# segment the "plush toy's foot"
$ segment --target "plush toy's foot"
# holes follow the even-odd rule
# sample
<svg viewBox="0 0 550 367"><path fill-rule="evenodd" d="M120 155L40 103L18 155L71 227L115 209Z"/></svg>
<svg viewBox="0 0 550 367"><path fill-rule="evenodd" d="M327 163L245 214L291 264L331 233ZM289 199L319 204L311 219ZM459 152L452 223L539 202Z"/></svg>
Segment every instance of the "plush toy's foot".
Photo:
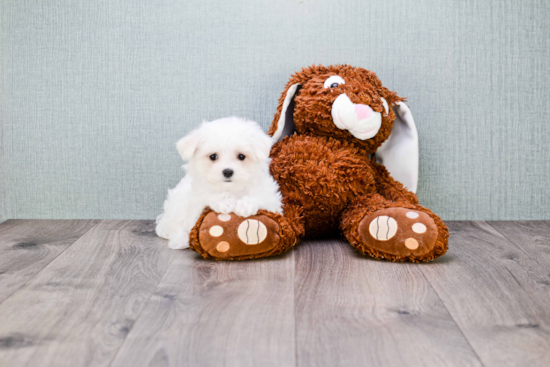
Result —
<svg viewBox="0 0 550 367"><path fill-rule="evenodd" d="M404 202L389 202L377 195L367 200L373 206L359 205L351 209L345 214L342 226L349 243L363 253L373 257L398 261L409 261L416 262L433 260L445 253L447 249L448 229L439 218L428 209L417 205Z"/></svg>
<svg viewBox="0 0 550 367"><path fill-rule="evenodd" d="M190 248L196 251L207 259L212 258L218 260L239 260L266 257L280 254L286 251L296 243L296 237L287 220L282 215L261 210L258 214L247 218L241 217L234 214L219 214L207 208L201 216L190 234L191 242Z"/></svg>
<svg viewBox="0 0 550 367"><path fill-rule="evenodd" d="M359 225L358 230L364 245L369 248L378 252L393 256L402 257L421 257L433 251L435 247L438 235L438 229L433 219L425 213L404 208L389 208L376 211L369 215L365 216Z"/></svg>

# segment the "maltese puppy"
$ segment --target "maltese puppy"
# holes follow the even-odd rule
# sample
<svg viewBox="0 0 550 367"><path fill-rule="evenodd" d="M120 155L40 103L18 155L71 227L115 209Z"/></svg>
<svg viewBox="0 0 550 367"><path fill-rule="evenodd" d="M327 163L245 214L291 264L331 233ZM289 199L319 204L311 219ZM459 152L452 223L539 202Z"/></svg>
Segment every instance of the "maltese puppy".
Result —
<svg viewBox="0 0 550 367"><path fill-rule="evenodd" d="M158 236L169 240L169 247L175 249L189 248L189 233L206 206L219 213L234 213L243 217L248 217L257 213L260 208L282 214L282 199L278 185L269 173L270 151L274 141L254 122L235 117L229 117L205 123L178 141L177 149L183 160L190 162L183 167L188 172L175 188L169 191L163 207L164 211L157 219L156 232Z"/></svg>

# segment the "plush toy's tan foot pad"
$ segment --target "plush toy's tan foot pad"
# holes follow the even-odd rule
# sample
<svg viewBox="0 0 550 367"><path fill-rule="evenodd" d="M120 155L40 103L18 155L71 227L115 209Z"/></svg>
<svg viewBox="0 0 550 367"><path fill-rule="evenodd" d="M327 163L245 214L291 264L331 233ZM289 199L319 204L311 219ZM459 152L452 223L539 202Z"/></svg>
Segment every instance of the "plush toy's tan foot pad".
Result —
<svg viewBox="0 0 550 367"><path fill-rule="evenodd" d="M379 210L365 217L360 223L358 229L364 244L380 252L393 255L406 256L421 256L428 253L434 249L438 236L438 229L433 219L427 214L423 212L404 208L388 208Z"/></svg>
<svg viewBox="0 0 550 367"><path fill-rule="evenodd" d="M219 214L211 211L204 219L199 231L199 241L202 248L212 256L216 258L232 258L251 255L258 255L269 251L275 248L280 242L278 223L272 219L264 215L257 215L246 218L240 217L234 214Z"/></svg>

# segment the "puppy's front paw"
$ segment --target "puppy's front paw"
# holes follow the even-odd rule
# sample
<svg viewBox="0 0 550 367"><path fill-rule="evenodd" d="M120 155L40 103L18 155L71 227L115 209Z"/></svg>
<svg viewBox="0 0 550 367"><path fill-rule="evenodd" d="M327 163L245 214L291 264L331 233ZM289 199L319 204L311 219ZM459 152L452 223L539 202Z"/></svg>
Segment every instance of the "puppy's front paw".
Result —
<svg viewBox="0 0 550 367"><path fill-rule="evenodd" d="M234 213L242 217L248 217L257 214L258 210L259 210L259 206L255 201L247 199L243 199L236 202Z"/></svg>
<svg viewBox="0 0 550 367"><path fill-rule="evenodd" d="M236 200L231 198L227 198L229 199L225 199L214 202L210 204L211 209L219 213L227 214L234 211L235 209L236 204Z"/></svg>
<svg viewBox="0 0 550 367"><path fill-rule="evenodd" d="M181 233L180 232L177 236L170 240L168 244L169 248L174 249L182 249L189 248L189 234L185 232Z"/></svg>

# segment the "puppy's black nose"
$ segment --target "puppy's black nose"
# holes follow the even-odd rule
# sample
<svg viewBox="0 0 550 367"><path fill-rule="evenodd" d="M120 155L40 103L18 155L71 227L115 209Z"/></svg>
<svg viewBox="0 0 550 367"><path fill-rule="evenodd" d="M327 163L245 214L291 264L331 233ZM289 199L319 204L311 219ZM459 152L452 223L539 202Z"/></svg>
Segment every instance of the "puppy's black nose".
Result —
<svg viewBox="0 0 550 367"><path fill-rule="evenodd" d="M225 169L222 171L223 175L227 178L229 178L233 175L234 171L231 169Z"/></svg>

